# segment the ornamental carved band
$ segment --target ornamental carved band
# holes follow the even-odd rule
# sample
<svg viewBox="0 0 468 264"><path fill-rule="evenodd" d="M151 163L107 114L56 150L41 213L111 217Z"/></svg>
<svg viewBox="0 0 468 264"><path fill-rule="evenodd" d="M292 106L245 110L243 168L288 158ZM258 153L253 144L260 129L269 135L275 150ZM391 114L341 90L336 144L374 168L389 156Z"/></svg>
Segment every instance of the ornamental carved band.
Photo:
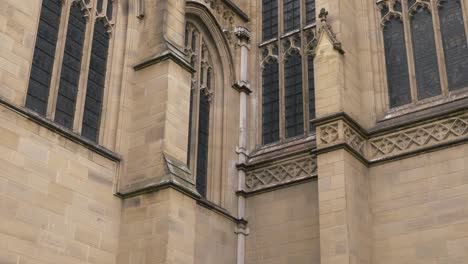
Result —
<svg viewBox="0 0 468 264"><path fill-rule="evenodd" d="M311 177L317 175L317 165L315 156L306 155L308 156L296 157L292 159L279 161L275 161L274 164L269 163L261 167L256 168L247 172L246 177L246 191L253 191L284 184Z"/></svg>
<svg viewBox="0 0 468 264"><path fill-rule="evenodd" d="M468 139L468 112L457 116L449 117L426 123L395 132L389 132L385 134L380 133L376 137L368 133L364 134L362 129L355 129L355 126L349 125L353 122L348 122L347 118L342 118L337 120L333 120L325 124L319 125L317 129L317 146L318 150L329 148L342 144L347 146L370 163L397 157L401 155L410 154L432 148L449 144L463 140Z"/></svg>

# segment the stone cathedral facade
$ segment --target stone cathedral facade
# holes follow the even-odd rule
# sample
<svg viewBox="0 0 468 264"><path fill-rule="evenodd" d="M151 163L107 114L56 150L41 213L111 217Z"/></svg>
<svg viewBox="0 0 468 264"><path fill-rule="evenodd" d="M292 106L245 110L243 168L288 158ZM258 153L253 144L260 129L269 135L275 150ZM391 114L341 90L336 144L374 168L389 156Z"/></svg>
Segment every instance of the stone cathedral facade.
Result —
<svg viewBox="0 0 468 264"><path fill-rule="evenodd" d="M468 264L468 0L11 0L0 0L0 264Z"/></svg>

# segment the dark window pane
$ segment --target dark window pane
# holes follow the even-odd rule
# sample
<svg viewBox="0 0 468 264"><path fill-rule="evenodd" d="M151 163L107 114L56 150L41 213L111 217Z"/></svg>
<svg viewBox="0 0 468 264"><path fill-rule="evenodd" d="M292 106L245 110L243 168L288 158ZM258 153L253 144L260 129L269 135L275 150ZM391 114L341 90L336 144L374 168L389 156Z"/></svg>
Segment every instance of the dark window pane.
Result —
<svg viewBox="0 0 468 264"><path fill-rule="evenodd" d="M98 13L101 13L103 8L103 0L97 0L97 9Z"/></svg>
<svg viewBox="0 0 468 264"><path fill-rule="evenodd" d="M98 21L95 26L93 37L91 56L87 86L82 130L81 135L97 143L98 139L102 108L102 103L104 91L107 67L107 60L109 44L109 35L105 26L102 21Z"/></svg>
<svg viewBox="0 0 468 264"><path fill-rule="evenodd" d="M442 1L440 6L439 13L442 38L448 79L448 86L449 90L454 90L466 87L468 86L468 51L467 42L464 23L461 3L457 0L449 0L445 1Z"/></svg>
<svg viewBox="0 0 468 264"><path fill-rule="evenodd" d="M113 2L112 0L108 0L107 12L107 16L109 20L112 20L113 14Z"/></svg>
<svg viewBox="0 0 468 264"><path fill-rule="evenodd" d="M67 36L63 61L60 83L57 100L55 119L56 122L68 128L72 128L73 124L76 101L76 97L78 89L81 67L82 56L86 27L86 20L83 16L80 6L77 4L73 4L70 11L70 15L68 23Z"/></svg>
<svg viewBox="0 0 468 264"><path fill-rule="evenodd" d="M300 1L298 0L284 0L283 4L284 24L284 31L287 32L291 31L300 27Z"/></svg>
<svg viewBox="0 0 468 264"><path fill-rule="evenodd" d="M267 40L276 37L278 32L278 4L277 0L262 0L262 30L263 40Z"/></svg>
<svg viewBox="0 0 468 264"><path fill-rule="evenodd" d="M432 15L426 10L419 7L411 17L411 29L416 77L418 95L418 99L423 99L439 95L441 94L440 81L438 67L432 19Z"/></svg>
<svg viewBox="0 0 468 264"><path fill-rule="evenodd" d="M272 62L274 63L267 64L263 70L262 76L263 80L262 108L262 132L263 144L266 144L278 141L279 139L279 77L278 66L277 62Z"/></svg>
<svg viewBox="0 0 468 264"><path fill-rule="evenodd" d="M36 42L34 52L26 101L26 107L42 115L46 114L48 100L56 47L60 22L61 10L61 0L43 0L41 10Z"/></svg>
<svg viewBox="0 0 468 264"><path fill-rule="evenodd" d="M194 89L191 89L190 94L190 99L189 118L189 131L188 139L187 158L187 164L189 167L190 163L191 148L192 138L192 127L193 109L193 103L194 93Z"/></svg>
<svg viewBox="0 0 468 264"><path fill-rule="evenodd" d="M395 107L410 103L411 102L411 98L407 57L404 34L404 29L402 21L398 18L392 17L386 24L383 30L385 53L387 80L390 107Z"/></svg>
<svg viewBox="0 0 468 264"><path fill-rule="evenodd" d="M308 75L309 95L309 118L310 120L315 119L316 115L315 102L315 84L314 71L313 56L308 56ZM315 128L311 123L310 128L310 132L315 132Z"/></svg>
<svg viewBox="0 0 468 264"><path fill-rule="evenodd" d="M208 96L205 95L203 91L200 91L199 119L198 138L197 159L196 188L200 195L206 197L207 182L208 164L208 154L209 132L209 125L210 105L209 101Z"/></svg>
<svg viewBox="0 0 468 264"><path fill-rule="evenodd" d="M286 61L284 65L285 75L285 106L286 128L286 138L297 136L304 133L303 108L303 101L302 78L302 69L301 58L299 54L292 54Z"/></svg>
<svg viewBox="0 0 468 264"><path fill-rule="evenodd" d="M314 23L316 20L316 9L315 0L306 0L306 23L309 24Z"/></svg>

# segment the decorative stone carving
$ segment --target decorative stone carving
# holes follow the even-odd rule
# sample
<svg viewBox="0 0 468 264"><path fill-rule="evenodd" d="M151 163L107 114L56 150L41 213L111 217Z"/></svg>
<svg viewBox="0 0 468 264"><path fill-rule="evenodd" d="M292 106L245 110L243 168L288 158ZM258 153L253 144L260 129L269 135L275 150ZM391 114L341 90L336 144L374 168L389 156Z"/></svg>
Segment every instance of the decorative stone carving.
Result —
<svg viewBox="0 0 468 264"><path fill-rule="evenodd" d="M331 25L327 22L328 12L323 8L322 8L319 14L319 16L321 23L319 26L318 31L318 40L324 34L326 34L332 42L334 49L338 51L341 55L345 53L343 49L342 50L342 45L340 41L337 39L336 35L333 31Z"/></svg>
<svg viewBox="0 0 468 264"><path fill-rule="evenodd" d="M377 3L381 11L382 17L380 23L382 27L384 27L388 21L395 17L401 20L402 19L402 15L401 4L400 0L378 0Z"/></svg>
<svg viewBox="0 0 468 264"><path fill-rule="evenodd" d="M376 159L400 154L406 152L417 150L426 147L466 137L468 137L468 114L457 117L449 118L412 128L371 139L369 140L370 148L370 159Z"/></svg>
<svg viewBox="0 0 468 264"><path fill-rule="evenodd" d="M468 113L453 117L449 117L396 132L390 131L382 135L382 132L375 136L361 128L356 128L357 125L348 117L342 116L335 118L317 125L317 147L319 152L324 149L329 149L338 145L343 144L353 150L363 159L370 163L378 162L384 159L389 159L417 151L422 151L429 148L450 144L456 141L468 139Z"/></svg>
<svg viewBox="0 0 468 264"><path fill-rule="evenodd" d="M317 174L317 165L315 156L308 155L291 159L274 162L247 172L246 177L246 191L252 191L283 184L313 176Z"/></svg>

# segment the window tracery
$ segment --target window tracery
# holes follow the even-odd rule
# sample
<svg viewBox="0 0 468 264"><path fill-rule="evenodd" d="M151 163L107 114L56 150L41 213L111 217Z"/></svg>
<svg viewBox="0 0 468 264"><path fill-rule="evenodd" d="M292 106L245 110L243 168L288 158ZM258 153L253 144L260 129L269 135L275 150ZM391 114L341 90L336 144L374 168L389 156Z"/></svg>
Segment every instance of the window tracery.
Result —
<svg viewBox="0 0 468 264"><path fill-rule="evenodd" d="M68 129L72 129L91 141L98 142L104 90L106 80L107 62L111 36L114 22L112 18L114 0L100 0L96 1L84 0L44 0L41 9L41 13L30 76L25 106L41 115L51 119ZM84 50L87 42L91 44L91 50ZM90 61L85 61L86 55L90 53ZM63 31L63 39L59 38L59 32ZM56 48L62 43L62 49ZM83 80L82 76L87 76L87 80ZM92 25L93 30L86 30Z"/></svg>
<svg viewBox="0 0 468 264"><path fill-rule="evenodd" d="M464 14L464 4L462 0L378 0L377 4L381 14L380 19L382 28L389 104L390 108L397 107L442 95L446 96L452 91L468 87L468 50Z"/></svg>
<svg viewBox="0 0 468 264"><path fill-rule="evenodd" d="M192 76L192 83L190 101L190 114L187 164L188 163L195 175L197 191L205 198L207 195L207 182L209 158L210 122L211 106L214 94L214 82L213 65L211 55L205 40L205 36L191 23L186 24L185 51L187 56L195 70Z"/></svg>
<svg viewBox="0 0 468 264"><path fill-rule="evenodd" d="M262 122L261 135L262 144L269 144L282 141L299 136L303 136L307 132L315 132L309 121L315 117L315 92L313 62L317 42L316 38L315 17L315 0L304 1L288 0L281 0L276 3L282 5L282 10L276 10L276 14L272 15L264 10L270 10L271 1L263 1L262 22L268 21L267 25L263 24L263 40L269 40L259 45L261 55L260 59L262 92L261 117ZM265 29L274 24L276 28L272 31L281 32L281 35L275 34L272 39L266 37ZM270 22L272 17L278 21L274 23Z"/></svg>

